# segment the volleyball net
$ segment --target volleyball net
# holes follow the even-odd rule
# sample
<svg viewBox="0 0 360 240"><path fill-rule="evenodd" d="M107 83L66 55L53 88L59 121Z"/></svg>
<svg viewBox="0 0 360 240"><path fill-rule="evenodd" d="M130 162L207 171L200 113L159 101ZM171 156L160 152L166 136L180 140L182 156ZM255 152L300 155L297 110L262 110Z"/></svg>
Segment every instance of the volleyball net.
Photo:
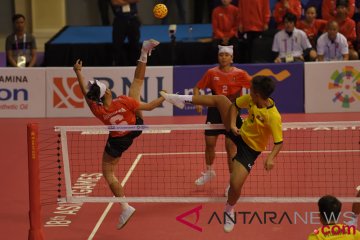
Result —
<svg viewBox="0 0 360 240"><path fill-rule="evenodd" d="M59 156L65 177L59 178L59 185L64 186L64 191L59 191L62 195L61 201L74 202L120 202L124 199L114 198L102 174L101 164L104 148L110 131L142 131L141 135L135 139L133 144L121 157L116 167L116 175L124 188L127 202L225 202L224 192L229 182L229 174L223 134L219 136L216 147L216 156L213 167L217 176L202 186L195 185L195 181L206 168L205 159L205 147L204 130L223 129L223 125L188 124L186 125L156 125L84 126L58 126L54 128L57 133L59 145ZM360 185L360 122L303 122L299 123L283 123L284 144L282 151L277 156L274 169L270 171L264 170L264 161L274 145L270 140L267 149L258 158L243 188L241 197L239 201L252 202L317 202L320 197L327 194L333 195L345 202L360 201L354 197L356 193L356 187Z"/></svg>

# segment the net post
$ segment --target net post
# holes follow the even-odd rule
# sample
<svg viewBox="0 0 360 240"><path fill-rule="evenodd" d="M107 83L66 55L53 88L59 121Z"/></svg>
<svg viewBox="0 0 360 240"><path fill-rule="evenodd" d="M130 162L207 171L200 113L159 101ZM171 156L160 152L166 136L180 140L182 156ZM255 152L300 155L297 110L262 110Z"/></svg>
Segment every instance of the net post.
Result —
<svg viewBox="0 0 360 240"><path fill-rule="evenodd" d="M41 220L41 212L40 189L40 172L39 153L38 138L39 140L38 128L38 124L32 123L27 124L27 134L28 156L28 166L29 188L29 213L30 227L28 236L28 240L44 240L44 235Z"/></svg>

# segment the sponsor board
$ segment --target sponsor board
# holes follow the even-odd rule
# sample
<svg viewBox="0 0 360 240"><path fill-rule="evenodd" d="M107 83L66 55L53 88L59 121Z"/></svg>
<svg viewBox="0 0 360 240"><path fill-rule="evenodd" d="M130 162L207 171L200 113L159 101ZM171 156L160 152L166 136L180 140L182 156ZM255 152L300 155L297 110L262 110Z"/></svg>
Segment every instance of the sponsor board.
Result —
<svg viewBox="0 0 360 240"><path fill-rule="evenodd" d="M45 97L46 93L45 88L45 73L44 69L38 68L27 69L13 68L0 68L0 115L2 118L13 117L45 117L45 104L46 106Z"/></svg>
<svg viewBox="0 0 360 240"><path fill-rule="evenodd" d="M90 117L92 115L83 97L74 73L71 68L48 68L46 72L47 88L47 117ZM94 80L98 80L106 84L108 88L112 91L114 97L122 95L128 95L130 86L134 77L135 67L127 67L117 68L113 67L105 68L84 67L82 71L85 81ZM159 91L165 89L172 92L172 67L148 67L145 76L144 83L141 94L141 101L148 102L159 97ZM172 116L172 106L164 104L162 106L151 111L144 111L144 116Z"/></svg>

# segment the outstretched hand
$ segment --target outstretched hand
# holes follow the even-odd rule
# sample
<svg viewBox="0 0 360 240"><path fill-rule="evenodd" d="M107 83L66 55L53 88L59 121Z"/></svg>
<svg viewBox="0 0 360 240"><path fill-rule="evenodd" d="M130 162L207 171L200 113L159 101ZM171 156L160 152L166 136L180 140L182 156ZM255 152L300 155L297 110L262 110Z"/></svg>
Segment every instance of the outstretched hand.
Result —
<svg viewBox="0 0 360 240"><path fill-rule="evenodd" d="M73 69L76 73L76 71L81 71L82 67L82 62L79 58L74 65L73 68Z"/></svg>

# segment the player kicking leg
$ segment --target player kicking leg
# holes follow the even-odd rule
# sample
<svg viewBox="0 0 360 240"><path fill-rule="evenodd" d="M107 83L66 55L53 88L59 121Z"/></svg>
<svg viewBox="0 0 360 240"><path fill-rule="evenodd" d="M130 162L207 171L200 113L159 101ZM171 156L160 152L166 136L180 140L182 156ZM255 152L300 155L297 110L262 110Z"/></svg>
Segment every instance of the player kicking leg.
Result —
<svg viewBox="0 0 360 240"><path fill-rule="evenodd" d="M224 213L229 217L224 219L224 232L231 232L235 224L233 220L235 214L234 207L240 196L242 188L258 157L265 149L270 138L274 140L274 145L271 151L267 156L264 165L265 170L271 170L274 166L274 159L281 150L283 143L283 139L281 117L275 105L275 103L270 97L275 88L275 84L273 80L266 76L257 76L252 79L251 84L250 93L237 98L233 105L227 97L220 95L203 95L199 96L168 94L163 92L159 93L169 102L180 108L184 108L185 103L189 103L197 105L201 105L218 108L224 125L227 131L232 130L229 134L230 138L237 145L237 151L236 155L233 159L232 171L230 175L230 187ZM250 117L246 118L240 129L236 125L236 119L239 108L247 108Z"/></svg>
<svg viewBox="0 0 360 240"><path fill-rule="evenodd" d="M147 61L147 57L151 55L151 51L160 43L158 41L151 39L143 42L141 53L134 75L134 78L131 84L129 91L129 96L135 99L140 103L140 95L144 80ZM125 198L124 194L123 189L114 175L115 166L118 164L119 158L115 160L107 154L104 154L103 163L103 171L106 179L112 179L111 182L108 181L111 189L115 196L120 196ZM122 202L121 205L123 210L119 217L119 222L117 226L117 230L123 228L135 212L135 208L131 206L126 202ZM143 124L143 118L141 110L136 110L136 124L139 125ZM132 132L135 134L140 135L141 132ZM107 178L106 176L111 176Z"/></svg>

